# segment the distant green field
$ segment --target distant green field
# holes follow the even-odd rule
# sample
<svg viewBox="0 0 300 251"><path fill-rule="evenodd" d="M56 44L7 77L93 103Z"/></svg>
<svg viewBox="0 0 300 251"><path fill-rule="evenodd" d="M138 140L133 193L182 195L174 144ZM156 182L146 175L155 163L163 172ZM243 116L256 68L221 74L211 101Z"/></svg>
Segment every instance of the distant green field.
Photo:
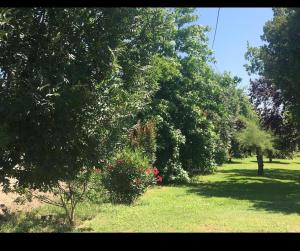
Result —
<svg viewBox="0 0 300 251"><path fill-rule="evenodd" d="M194 178L193 184L182 186L162 186L151 189L133 206L112 205L108 203L100 205L85 203L80 205L77 212L78 218L77 228L72 231L111 232L300 232L300 157L290 160L275 160L271 163L265 162L265 175L261 177L256 176L257 166L254 157L241 160L236 160L232 163L219 167L215 174ZM60 210L48 206L44 206L28 215L21 214L0 225L0 231L18 232L61 231L67 230L57 228L57 224L47 224L37 221L37 215L48 213L62 214Z"/></svg>

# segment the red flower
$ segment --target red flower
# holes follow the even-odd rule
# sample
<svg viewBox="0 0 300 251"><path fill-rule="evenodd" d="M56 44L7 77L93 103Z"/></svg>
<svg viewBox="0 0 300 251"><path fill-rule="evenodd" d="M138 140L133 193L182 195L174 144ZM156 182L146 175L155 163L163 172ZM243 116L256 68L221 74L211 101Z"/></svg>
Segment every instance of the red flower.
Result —
<svg viewBox="0 0 300 251"><path fill-rule="evenodd" d="M162 181L162 177L158 175L156 178L157 183L161 183Z"/></svg>
<svg viewBox="0 0 300 251"><path fill-rule="evenodd" d="M153 173L156 177L157 176L159 172L157 168L155 166L153 169Z"/></svg>

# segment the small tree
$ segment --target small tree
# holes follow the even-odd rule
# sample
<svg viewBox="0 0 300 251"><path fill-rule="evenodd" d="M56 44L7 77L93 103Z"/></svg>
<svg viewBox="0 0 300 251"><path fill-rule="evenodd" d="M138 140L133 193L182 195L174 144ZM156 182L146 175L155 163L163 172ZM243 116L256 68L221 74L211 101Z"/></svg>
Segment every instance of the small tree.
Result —
<svg viewBox="0 0 300 251"><path fill-rule="evenodd" d="M273 141L272 135L268 132L261 129L256 121L253 121L242 119L245 124L246 127L236 134L236 138L237 140L243 147L248 148L251 150L255 150L257 158L258 168L258 175L263 175L263 152L265 151L269 151L273 150L273 144L272 139Z"/></svg>
<svg viewBox="0 0 300 251"><path fill-rule="evenodd" d="M11 192L17 192L20 196L14 201L21 204L27 201L32 201L32 199L37 199L41 202L59 207L63 209L65 213L65 217L70 227L75 227L75 210L78 204L83 201L86 197L88 192L96 188L94 183L90 181L91 175L91 170L88 171L84 171L78 174L74 179L70 180L62 181L58 181L52 185L50 189L45 189L44 192L48 191L50 194L45 193L41 193L42 190L34 190L22 187L17 187L14 189L10 189Z"/></svg>

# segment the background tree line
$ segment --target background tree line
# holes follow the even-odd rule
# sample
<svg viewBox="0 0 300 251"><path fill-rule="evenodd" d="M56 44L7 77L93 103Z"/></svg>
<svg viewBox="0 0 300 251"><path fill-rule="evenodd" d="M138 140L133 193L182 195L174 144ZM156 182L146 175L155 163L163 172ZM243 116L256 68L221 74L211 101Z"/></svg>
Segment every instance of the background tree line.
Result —
<svg viewBox="0 0 300 251"><path fill-rule="evenodd" d="M300 110L299 105L300 75L299 77L300 63L300 12L299 8L273 8L273 18L265 23L261 39L266 43L259 47L252 47L248 44L248 50L245 56L249 63L245 66L249 73L254 73L259 75L258 79L251 81L250 86L250 93L251 101L255 108L260 118L260 122L265 129L272 131L275 137L274 143L275 149L274 155L278 157L292 157L298 149L300 136L299 132Z"/></svg>
<svg viewBox="0 0 300 251"><path fill-rule="evenodd" d="M208 48L206 33L209 28L193 24L197 19L193 9L127 8L87 8L79 9L33 8L31 9L3 9L1 13L1 90L1 182L7 184L7 177L17 177L20 186L40 187L51 186L59 179L71 179L84 167L88 169L102 163L117 148L129 144L129 132L139 119L143 123L152 120L156 131L154 139L155 155L154 162L170 181L181 175L187 178L187 172L211 172L217 163L222 164L226 159L226 154L230 144L236 118L240 114L247 116L251 109L242 91L237 88L238 79L226 74L215 74L208 62L213 62L212 51Z"/></svg>

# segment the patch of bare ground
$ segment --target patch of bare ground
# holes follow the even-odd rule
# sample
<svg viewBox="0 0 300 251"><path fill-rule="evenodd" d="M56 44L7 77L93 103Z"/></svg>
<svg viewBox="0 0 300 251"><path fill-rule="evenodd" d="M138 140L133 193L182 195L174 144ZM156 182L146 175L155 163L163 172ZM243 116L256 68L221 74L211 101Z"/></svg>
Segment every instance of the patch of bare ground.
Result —
<svg viewBox="0 0 300 251"><path fill-rule="evenodd" d="M2 191L2 187L0 184L0 204L1 206L0 211L0 215L5 213L5 211L9 212L10 213L24 212L28 212L32 211L32 209L36 208L42 205L43 203L39 200L36 198L32 198L32 201L26 201L22 204L18 203L15 201L20 195L14 192L11 192L5 193ZM40 192L35 192L36 195L44 195L49 196L53 198L52 194ZM10 183L13 184L13 181Z"/></svg>

